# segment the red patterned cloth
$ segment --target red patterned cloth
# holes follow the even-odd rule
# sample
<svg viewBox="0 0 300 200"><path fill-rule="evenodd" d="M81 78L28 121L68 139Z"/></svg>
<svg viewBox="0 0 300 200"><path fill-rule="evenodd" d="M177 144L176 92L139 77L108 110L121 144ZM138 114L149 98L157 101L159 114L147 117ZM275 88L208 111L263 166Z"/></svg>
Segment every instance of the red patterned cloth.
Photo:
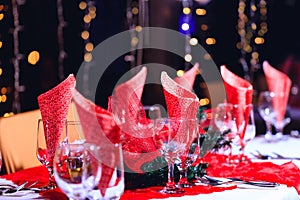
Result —
<svg viewBox="0 0 300 200"><path fill-rule="evenodd" d="M269 64L268 61L264 61L263 64L263 68L267 83L270 92L274 92L275 96L274 100L273 101L273 106L276 113L277 121L280 122L284 119L285 114L291 87L292 83L291 79L284 73L276 69Z"/></svg>
<svg viewBox="0 0 300 200"><path fill-rule="evenodd" d="M183 76L178 77L174 78L174 81L183 87L189 90L190 91L194 90L193 89L194 84L197 74L199 74L199 63L195 63L195 64L192 68L185 72Z"/></svg>
<svg viewBox="0 0 300 200"><path fill-rule="evenodd" d="M47 145L47 150L49 158L53 160L55 154L55 150L59 142L67 117L72 98L71 90L75 87L76 81L74 75L70 74L65 80L55 87L44 93L38 96L38 104L40 109L42 120L47 123L47 130L46 127L46 123L44 123L44 127L46 131L45 132L46 141Z"/></svg>
<svg viewBox="0 0 300 200"><path fill-rule="evenodd" d="M253 86L249 82L233 73L224 65L223 64L220 68L222 78L223 78L225 88L228 102L234 104L238 104L244 106L252 103ZM248 122L246 119L245 123L245 127L242 133L241 138L244 138L244 136ZM245 119L249 118L250 111L251 110L247 109L244 115Z"/></svg>
<svg viewBox="0 0 300 200"><path fill-rule="evenodd" d="M161 75L161 81L162 85L169 116L171 117L182 118L195 119L196 117L199 105L199 100L197 96L192 92L186 89L182 86L177 83L168 76L166 72L162 72Z"/></svg>

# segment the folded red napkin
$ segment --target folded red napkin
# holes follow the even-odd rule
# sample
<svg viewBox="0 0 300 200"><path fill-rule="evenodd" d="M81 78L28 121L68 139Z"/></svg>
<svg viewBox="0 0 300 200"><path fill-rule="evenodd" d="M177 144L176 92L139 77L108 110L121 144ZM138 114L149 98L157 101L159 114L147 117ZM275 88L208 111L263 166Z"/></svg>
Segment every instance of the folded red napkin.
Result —
<svg viewBox="0 0 300 200"><path fill-rule="evenodd" d="M112 155L107 152L114 152L114 144L120 143L120 130L114 120L112 113L96 105L92 102L83 96L75 89L73 91L73 98L79 117L85 138L86 142L95 144L101 147L102 151L106 151L107 153L101 151L101 155ZM101 156L102 168L102 172L98 187L102 195L105 196L106 191L113 175L117 161L108 156Z"/></svg>
<svg viewBox="0 0 300 200"><path fill-rule="evenodd" d="M252 102L253 86L249 82L233 73L224 65L223 64L220 68L221 75L223 79L226 92L227 96L227 101L230 103L234 104L238 104L242 106L253 103ZM247 119L249 118L250 110L248 109L247 108L244 112L245 123L245 127L243 131L242 130L241 138L243 138L245 133L247 124L248 124L248 120ZM239 122L240 125L243 122Z"/></svg>
<svg viewBox="0 0 300 200"><path fill-rule="evenodd" d="M195 119L198 111L199 104L199 100L195 93L192 92L186 89L182 86L180 85L170 78L166 72L162 72L161 75L161 81L162 85L168 112L170 118L171 117L182 118Z"/></svg>
<svg viewBox="0 0 300 200"><path fill-rule="evenodd" d="M270 92L272 92L276 95L273 101L273 106L275 111L277 115L277 121L280 122L284 119L285 114L291 87L292 83L291 79L284 73L276 69L269 64L268 61L264 61L263 64L263 68L267 83Z"/></svg>
<svg viewBox="0 0 300 200"><path fill-rule="evenodd" d="M40 109L42 120L48 123L48 132L45 132L46 138L48 156L53 160L55 154L55 150L58 144L67 118L68 112L69 107L72 99L72 94L71 90L75 87L76 81L74 75L70 74L65 80L55 87L48 91L38 96L38 104Z"/></svg>
<svg viewBox="0 0 300 200"><path fill-rule="evenodd" d="M193 89L194 84L196 76L199 74L199 63L195 63L195 65L190 69L183 74L183 76L178 77L174 78L174 81L183 87L189 90L190 91L194 90Z"/></svg>
<svg viewBox="0 0 300 200"><path fill-rule="evenodd" d="M152 129L151 127L143 129L138 128L137 124L141 117L145 117L144 123L147 123L146 114L142 112L141 107L143 107L141 100L143 89L146 80L147 72L147 67L142 67L134 76L127 81L121 84L116 87L112 96L110 99L110 108L114 116L116 121L124 135L123 151L124 153L124 161L127 167L134 172L139 173L143 173L141 166L145 163L149 162L156 158L159 154L156 150L156 148L152 139Z"/></svg>

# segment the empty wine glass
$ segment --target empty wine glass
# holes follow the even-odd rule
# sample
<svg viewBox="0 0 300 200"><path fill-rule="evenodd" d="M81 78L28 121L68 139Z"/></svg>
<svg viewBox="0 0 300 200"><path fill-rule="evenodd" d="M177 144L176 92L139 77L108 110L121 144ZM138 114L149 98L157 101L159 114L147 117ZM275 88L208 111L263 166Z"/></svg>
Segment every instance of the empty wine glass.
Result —
<svg viewBox="0 0 300 200"><path fill-rule="evenodd" d="M267 141L273 141L274 139L274 137L272 131L272 122L275 118L276 120L276 114L273 107L273 99L275 96L276 95L272 92L266 91L262 91L264 92L260 92L257 103L259 113L265 122L266 126L266 132L264 136Z"/></svg>
<svg viewBox="0 0 300 200"><path fill-rule="evenodd" d="M182 193L185 191L176 185L174 181L174 164L177 159L183 154L187 146L190 145L190 139L191 141L189 127L187 119L171 118L161 118L156 120L155 119L154 130L154 134L153 138L157 147L160 151L161 154L165 159L168 165L168 180L164 188L159 192L163 193L172 194Z"/></svg>
<svg viewBox="0 0 300 200"><path fill-rule="evenodd" d="M245 142L246 143L251 140L256 136L256 128L254 116L254 109L253 104L248 104L244 106L245 114L246 112L248 116L244 115L249 118L244 118L247 120L247 124L245 128L244 134L244 138L243 138Z"/></svg>
<svg viewBox="0 0 300 200"><path fill-rule="evenodd" d="M101 173L100 168L100 164L97 158L99 149L96 145L90 144L79 144L74 143L72 144L63 144L57 147L54 159L54 174L56 182L59 188L67 195L69 199L78 200L85 200L89 193L99 182Z"/></svg>
<svg viewBox="0 0 300 200"><path fill-rule="evenodd" d="M48 185L42 188L43 190L47 190L56 188L57 186L54 177L53 166L53 162L57 146L59 146L61 142L65 142L66 144L66 131L62 130L61 129L55 126L54 128L53 124L41 119L38 119L37 138L37 147L36 151L38 160L44 165L45 165L48 171L49 175L49 180ZM64 124L63 126L62 125L63 129L65 128Z"/></svg>
<svg viewBox="0 0 300 200"><path fill-rule="evenodd" d="M214 120L215 124L220 131L224 133L224 132L228 132L226 135L227 140L231 142L231 145L228 153L228 164L237 163L243 161L243 152L244 148L243 141L243 136L242 134L245 126L244 109L241 105L228 103L221 103L217 105L217 106L214 110Z"/></svg>

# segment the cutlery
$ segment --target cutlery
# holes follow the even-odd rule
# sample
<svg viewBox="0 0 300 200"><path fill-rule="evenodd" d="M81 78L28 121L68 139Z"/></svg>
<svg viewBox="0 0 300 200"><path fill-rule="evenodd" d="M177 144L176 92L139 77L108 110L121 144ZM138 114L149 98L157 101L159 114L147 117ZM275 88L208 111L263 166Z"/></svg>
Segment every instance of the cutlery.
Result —
<svg viewBox="0 0 300 200"><path fill-rule="evenodd" d="M271 188L279 186L280 184L274 182L260 181L247 181L237 178L229 178L221 179L213 177L210 177L206 175L203 177L205 178L209 181L211 185L220 185L230 183L242 184L246 184L254 186L263 187L269 187Z"/></svg>
<svg viewBox="0 0 300 200"><path fill-rule="evenodd" d="M258 151L255 152L257 153L252 153L251 151L251 155L252 155L257 158L260 159L264 160L279 159L283 159L296 160L300 160L300 157L286 157L274 152L271 153L275 155L271 155L263 154Z"/></svg>
<svg viewBox="0 0 300 200"><path fill-rule="evenodd" d="M25 181L24 183L16 187L14 187L8 188L2 191L0 191L0 194L4 194L13 193L17 192L25 187L26 184L28 184L28 181Z"/></svg>
<svg viewBox="0 0 300 200"><path fill-rule="evenodd" d="M289 157L283 156L280 154L273 152L271 153L275 155L276 155L278 159L287 159L296 160L300 160L300 157Z"/></svg>

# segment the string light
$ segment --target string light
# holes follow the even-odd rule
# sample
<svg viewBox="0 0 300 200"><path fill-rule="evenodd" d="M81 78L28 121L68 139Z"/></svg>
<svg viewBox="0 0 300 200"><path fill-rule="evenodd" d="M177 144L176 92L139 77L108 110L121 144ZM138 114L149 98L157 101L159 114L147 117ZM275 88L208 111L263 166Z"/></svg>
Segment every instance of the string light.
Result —
<svg viewBox="0 0 300 200"><path fill-rule="evenodd" d="M240 42L237 43L236 47L241 50L241 55L240 62L242 66L244 73L244 78L252 83L253 77L253 73L260 68L259 62L259 58L258 45L261 45L265 43L264 35L267 31L267 22L266 24L267 16L267 5L265 0L260 0L257 6L255 0L251 0L248 6L246 0L240 0L238 8L238 16L237 31L240 37ZM247 6L249 7L249 16L247 16ZM250 55L250 62L248 65L248 55ZM259 21L261 23L258 25Z"/></svg>
<svg viewBox="0 0 300 200"><path fill-rule="evenodd" d="M21 4L25 3L25 1L21 1L19 2L15 0L12 0L12 8L14 24L13 33L13 41L14 41L13 45L14 53L14 57L12 60L14 68L14 96L12 106L13 112L17 113L21 112L20 96L20 92L24 92L25 90L25 86L21 85L20 84L20 62L24 57L24 55L20 53L19 46L19 32L23 30L23 28L19 23L19 11ZM3 102L3 97L1 97L1 98Z"/></svg>
<svg viewBox="0 0 300 200"><path fill-rule="evenodd" d="M84 74L82 84L84 95L89 96L91 95L91 93L89 85L89 73L93 60L93 56L92 52L94 49L94 45L90 39L90 27L92 20L96 18L97 11L94 0L90 0L86 1L82 1L79 3L79 7L84 13L83 21L84 23L84 29L81 33L81 38L83 39L84 43L84 53L83 57L85 64L86 65L83 65Z"/></svg>
<svg viewBox="0 0 300 200"><path fill-rule="evenodd" d="M63 11L63 7L62 0L57 0L57 9L58 25L57 29L58 45L58 74L59 78L61 81L65 78L64 71L64 60L67 55L67 54L64 48L64 41L63 32L64 26L65 28L67 24L64 19Z"/></svg>

